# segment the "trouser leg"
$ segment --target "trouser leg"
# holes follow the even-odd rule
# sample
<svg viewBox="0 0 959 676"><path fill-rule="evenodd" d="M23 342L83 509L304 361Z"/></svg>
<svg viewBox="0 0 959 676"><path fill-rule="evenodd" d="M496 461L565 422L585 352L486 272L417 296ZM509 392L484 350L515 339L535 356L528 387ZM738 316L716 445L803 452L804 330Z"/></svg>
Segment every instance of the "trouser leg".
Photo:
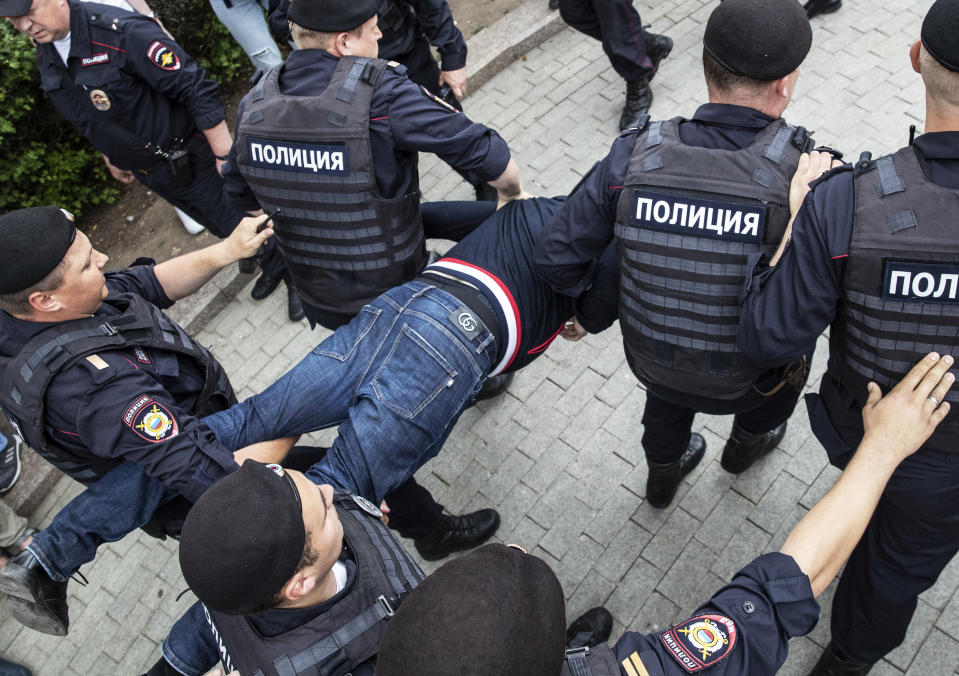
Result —
<svg viewBox="0 0 959 676"><path fill-rule="evenodd" d="M959 549L959 455L921 451L903 461L890 480L868 527L845 567L833 602L831 627L833 640L848 659L863 663L873 663L902 643L917 604L918 595L933 585L941 572Z"/></svg>
<svg viewBox="0 0 959 676"><path fill-rule="evenodd" d="M217 646L210 627L206 620L202 605L197 601L175 622L168 635L163 642L161 649L164 659L172 666L186 676L201 676L217 665L219 660Z"/></svg>
<svg viewBox="0 0 959 676"><path fill-rule="evenodd" d="M678 461L687 448L695 415L694 410L668 401L657 396L652 391L648 391L642 422L644 426L642 445L648 461L659 463L672 463Z"/></svg>
<svg viewBox="0 0 959 676"><path fill-rule="evenodd" d="M570 26L596 39L600 40L613 68L619 76L626 80L634 80L648 77L653 65L646 55L641 18L630 0L560 0L560 11L563 18Z"/></svg>
<svg viewBox="0 0 959 676"><path fill-rule="evenodd" d="M270 32L264 13L264 7L256 0L231 0L229 8L223 0L210 0L211 7L221 22L228 30L250 59L254 67L259 70L267 70L282 62L282 56Z"/></svg>
<svg viewBox="0 0 959 676"><path fill-rule="evenodd" d="M5 502L0 501L0 547L8 547L15 543L23 534L27 527L27 520L23 517L17 514L12 507L8 506Z"/></svg>
<svg viewBox="0 0 959 676"><path fill-rule="evenodd" d="M72 500L58 512L49 526L33 536L33 540L26 549L33 554L50 577L57 581L65 581L82 565L92 560L101 544L118 540L147 523L160 506L176 496L158 481L148 476L139 465L127 462L117 467Z"/></svg>
<svg viewBox="0 0 959 676"><path fill-rule="evenodd" d="M779 391L765 399L758 407L736 415L735 420L745 431L754 434L761 434L774 429L789 419L798 401L801 391L791 384L787 383Z"/></svg>
<svg viewBox="0 0 959 676"><path fill-rule="evenodd" d="M246 214L227 203L224 198L223 182L215 167L215 160L209 147L204 144L196 144L189 154L193 178L189 184L181 187L177 186L170 171L166 168L161 168L146 174L135 172L137 179L170 203L184 211L218 237L223 238L227 237Z"/></svg>
<svg viewBox="0 0 959 676"><path fill-rule="evenodd" d="M413 539L422 537L428 534L439 518L443 511L443 505L436 502L431 493L424 487L420 485L412 477L386 495L386 501L390 510L388 526L404 537Z"/></svg>

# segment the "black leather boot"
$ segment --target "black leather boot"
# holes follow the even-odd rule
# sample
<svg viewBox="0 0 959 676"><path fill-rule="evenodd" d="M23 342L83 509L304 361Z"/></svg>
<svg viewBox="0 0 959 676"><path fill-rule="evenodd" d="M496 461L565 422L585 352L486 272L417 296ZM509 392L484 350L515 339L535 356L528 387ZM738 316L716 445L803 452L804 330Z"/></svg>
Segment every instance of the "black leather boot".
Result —
<svg viewBox="0 0 959 676"><path fill-rule="evenodd" d="M14 618L22 624L40 632L60 636L67 635L69 623L67 597L67 582L56 582L49 577L40 565L38 560L29 551L23 551L10 559L8 563L0 570L0 592L8 595L8 607Z"/></svg>
<svg viewBox="0 0 959 676"><path fill-rule="evenodd" d="M496 532L500 523L500 517L497 511L492 509L484 509L460 516L441 515L437 522L428 534L414 540L415 548L423 559L430 561L442 559L454 552L471 549L482 544Z"/></svg>
<svg viewBox="0 0 959 676"><path fill-rule="evenodd" d="M596 607L587 611L571 623L567 630L566 637L566 649L579 648L585 646L591 648L606 642L611 634L613 623L613 619L611 613L603 607Z"/></svg>
<svg viewBox="0 0 959 676"><path fill-rule="evenodd" d="M288 316L291 321L297 322L301 320L305 317L305 312L301 300L296 292L294 284L287 278L285 278L288 296Z"/></svg>
<svg viewBox="0 0 959 676"><path fill-rule="evenodd" d="M833 13L842 7L842 0L809 0L803 5L809 19L820 14Z"/></svg>
<svg viewBox="0 0 959 676"><path fill-rule="evenodd" d="M831 641L808 676L865 676L871 668L873 664L866 664L848 661L839 655L837 650Z"/></svg>
<svg viewBox="0 0 959 676"><path fill-rule="evenodd" d="M638 126L642 116L647 113L653 101L653 96L647 77L626 81L626 99L619 125L621 131Z"/></svg>
<svg viewBox="0 0 959 676"><path fill-rule="evenodd" d="M650 82L656 74L661 61L669 55L673 49L674 43L672 39L667 36L644 31L643 36L647 56L653 64L653 68L647 77Z"/></svg>
<svg viewBox="0 0 959 676"><path fill-rule="evenodd" d="M753 465L758 459L772 451L783 438L786 430L787 423L783 423L777 427L767 432L759 434L750 433L742 428L738 423L734 422L733 428L729 439L725 445L721 460L721 466L725 471L735 474L740 474Z"/></svg>
<svg viewBox="0 0 959 676"><path fill-rule="evenodd" d="M277 287L284 277L284 270L282 269L274 274L272 273L264 272L258 277L251 290L251 297L256 300L261 300L269 296Z"/></svg>
<svg viewBox="0 0 959 676"><path fill-rule="evenodd" d="M512 381L514 376L513 372L490 377L484 383L481 389L475 398L475 401L480 401L492 398L499 395L504 392Z"/></svg>
<svg viewBox="0 0 959 676"><path fill-rule="evenodd" d="M652 507L660 509L667 507L672 501L684 476L691 472L703 458L706 448L706 443L703 437L697 433L692 433L686 450L678 461L670 463L647 462L649 472L646 487L646 500Z"/></svg>

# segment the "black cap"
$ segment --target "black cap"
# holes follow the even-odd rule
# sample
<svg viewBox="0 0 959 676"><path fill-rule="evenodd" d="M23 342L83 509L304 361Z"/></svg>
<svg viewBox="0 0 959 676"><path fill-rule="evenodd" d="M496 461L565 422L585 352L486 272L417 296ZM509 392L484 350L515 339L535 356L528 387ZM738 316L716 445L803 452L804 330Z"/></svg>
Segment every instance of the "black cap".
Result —
<svg viewBox="0 0 959 676"><path fill-rule="evenodd" d="M25 15L29 12L32 4L32 0L0 0L0 17L17 17Z"/></svg>
<svg viewBox="0 0 959 676"><path fill-rule="evenodd" d="M505 674L548 676L561 672L565 643L565 603L561 585L547 564L539 558L500 544L482 546L463 558L444 564L405 599L387 626L377 657L377 676L444 676L461 673L477 676L501 676Z"/></svg>
<svg viewBox="0 0 959 676"><path fill-rule="evenodd" d="M214 484L195 503L187 516L181 533L179 559L184 578L191 589L208 608L228 614L243 614L268 603L295 573L305 546L305 528L298 494L290 476L278 465L265 465L247 459L241 468Z"/></svg>
<svg viewBox="0 0 959 676"><path fill-rule="evenodd" d="M721 65L733 73L762 81L776 80L792 72L802 63L809 51L812 41L812 30L804 9L797 0L724 0L710 15L704 35L704 49Z"/></svg>
<svg viewBox="0 0 959 676"><path fill-rule="evenodd" d="M292 0L289 7L288 14L289 20L306 29L322 32L339 32L352 30L360 26L378 13L376 0Z"/></svg>
<svg viewBox="0 0 959 676"><path fill-rule="evenodd" d="M939 63L950 71L959 72L959 0L937 0L930 9L924 19L921 31L921 39L922 43L931 56Z"/></svg>
<svg viewBox="0 0 959 676"><path fill-rule="evenodd" d="M40 281L56 268L62 260L76 237L76 225L56 206L45 206L18 210L0 216L0 294L8 294L26 289Z"/></svg>

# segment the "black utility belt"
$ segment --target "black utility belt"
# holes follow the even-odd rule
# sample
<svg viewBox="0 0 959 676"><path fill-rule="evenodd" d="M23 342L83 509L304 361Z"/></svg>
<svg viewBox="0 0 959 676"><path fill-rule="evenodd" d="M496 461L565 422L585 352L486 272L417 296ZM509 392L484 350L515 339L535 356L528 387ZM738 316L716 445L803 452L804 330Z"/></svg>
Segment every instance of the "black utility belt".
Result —
<svg viewBox="0 0 959 676"><path fill-rule="evenodd" d="M499 349L504 345L503 341L500 335L499 321L491 303L484 292L467 283L452 279L426 270L419 276L420 280L451 295L460 301L482 321L495 338Z"/></svg>
<svg viewBox="0 0 959 676"><path fill-rule="evenodd" d="M154 149L154 154L158 161L147 168L135 170L144 176L161 170L169 171L174 180L174 186L183 188L193 182L193 174L190 159L190 153L202 149L206 144L205 139L198 134L193 134L186 142L176 143L172 149L166 150L158 146L151 145Z"/></svg>

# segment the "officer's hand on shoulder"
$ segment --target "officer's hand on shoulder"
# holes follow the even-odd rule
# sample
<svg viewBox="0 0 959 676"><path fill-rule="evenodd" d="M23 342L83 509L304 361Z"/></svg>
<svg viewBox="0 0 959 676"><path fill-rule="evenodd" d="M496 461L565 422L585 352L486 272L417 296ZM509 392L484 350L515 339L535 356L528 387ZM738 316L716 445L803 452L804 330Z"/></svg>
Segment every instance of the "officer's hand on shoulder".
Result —
<svg viewBox="0 0 959 676"><path fill-rule="evenodd" d="M828 152L814 150L801 156L790 186L790 209L793 216L797 213L810 189L809 184L821 176L835 166L839 166L843 163Z"/></svg>
<svg viewBox="0 0 959 676"><path fill-rule="evenodd" d="M919 362L886 396L882 398L879 386L873 382L868 383L869 395L862 412L865 433L860 448L876 454L884 453L891 454L891 459L897 463L913 453L925 442L949 412L950 404L943 400L956 379L949 371L954 362L953 356L930 353Z"/></svg>

